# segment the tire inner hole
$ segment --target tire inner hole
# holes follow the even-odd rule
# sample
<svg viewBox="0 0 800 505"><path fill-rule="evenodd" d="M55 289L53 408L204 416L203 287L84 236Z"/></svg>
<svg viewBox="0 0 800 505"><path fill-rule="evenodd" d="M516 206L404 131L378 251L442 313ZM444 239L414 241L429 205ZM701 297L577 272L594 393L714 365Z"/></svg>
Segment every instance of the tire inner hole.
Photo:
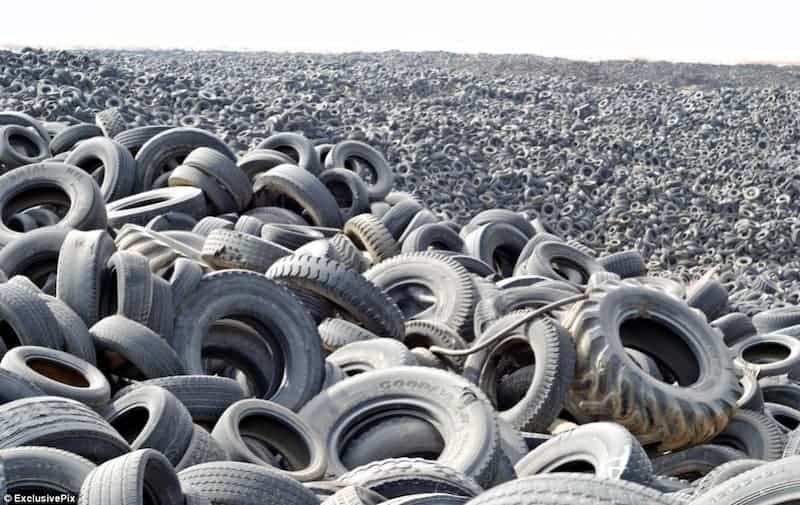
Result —
<svg viewBox="0 0 800 505"><path fill-rule="evenodd" d="M700 368L696 357L684 336L670 326L656 319L647 317L633 317L622 322L619 327L619 334L623 347L634 349L648 356L656 363L663 378L662 382L669 384L677 384L682 387L687 387L695 383L700 378Z"/></svg>
<svg viewBox="0 0 800 505"><path fill-rule="evenodd" d="M501 274L505 278L511 277L517 260L519 256L520 251L509 247L502 246L496 248L493 253L491 265L495 271Z"/></svg>
<svg viewBox="0 0 800 505"><path fill-rule="evenodd" d="M8 141L13 150L28 158L34 158L42 154L36 143L26 136L21 134L12 134L8 136Z"/></svg>
<svg viewBox="0 0 800 505"><path fill-rule="evenodd" d="M36 207L43 207L52 210L59 218L63 218L71 207L71 200L67 194L60 188L51 184L38 184L31 188L20 192L10 198L3 207L2 214L3 223L8 225L11 217L26 210Z"/></svg>
<svg viewBox="0 0 800 505"><path fill-rule="evenodd" d="M514 336L503 341L493 349L487 362L483 368L480 381L482 388L499 411L505 411L514 407L524 396L530 385L530 381L525 381L523 377L529 374L532 381L536 362L535 355L528 342L519 336ZM512 374L524 376L518 377L519 382L513 385L507 378ZM527 371L521 372L522 368Z"/></svg>
<svg viewBox="0 0 800 505"><path fill-rule="evenodd" d="M561 277L570 282L578 284L587 284L589 276L585 269L581 267L578 263L569 259L559 257L557 258L553 258L550 263L553 270Z"/></svg>
<svg viewBox="0 0 800 505"><path fill-rule="evenodd" d="M112 427L131 445L144 429L149 419L149 411L144 407L140 406L136 406L125 411L109 421Z"/></svg>
<svg viewBox="0 0 800 505"><path fill-rule="evenodd" d="M769 364L781 361L789 357L791 353L789 348L782 344L774 342L760 342L747 346L742 352L742 358L749 363L758 364Z"/></svg>
<svg viewBox="0 0 800 505"><path fill-rule="evenodd" d="M340 208L349 209L353 204L353 193L348 185L340 181L329 181L326 186L333 196Z"/></svg>
<svg viewBox="0 0 800 505"><path fill-rule="evenodd" d="M546 470L547 473L560 473L564 472L573 473L596 474L596 468L592 463L586 460L572 460Z"/></svg>
<svg viewBox="0 0 800 505"><path fill-rule="evenodd" d="M244 417L240 422L238 428L244 442L256 455L267 463L288 471L297 471L308 467L311 463L312 454L309 445L301 434L286 423L267 415L259 414L252 414Z"/></svg>
<svg viewBox="0 0 800 505"><path fill-rule="evenodd" d="M422 316L424 312L430 309L437 301L433 291L426 286L418 283L403 283L390 287L386 292L391 299L393 299L403 314L406 320Z"/></svg>
<svg viewBox="0 0 800 505"><path fill-rule="evenodd" d="M82 373L68 365L47 359L34 357L26 360L26 365L35 372L60 383L79 388L85 388L90 386L89 382Z"/></svg>

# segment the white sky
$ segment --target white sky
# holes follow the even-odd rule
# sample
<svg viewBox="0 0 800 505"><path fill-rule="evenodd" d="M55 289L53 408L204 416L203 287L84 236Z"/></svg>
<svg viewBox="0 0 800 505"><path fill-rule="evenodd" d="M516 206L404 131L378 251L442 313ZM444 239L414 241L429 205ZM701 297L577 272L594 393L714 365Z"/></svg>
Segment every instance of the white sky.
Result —
<svg viewBox="0 0 800 505"><path fill-rule="evenodd" d="M444 50L460 52L526 53L582 59L640 58L728 63L763 61L783 63L800 61L800 1L682 0L509 1L505 0L462 1L382 0L365 1L347 0L221 0L192 2L181 0L1 0L0 46L139 48L240 49L319 52L401 50Z"/></svg>

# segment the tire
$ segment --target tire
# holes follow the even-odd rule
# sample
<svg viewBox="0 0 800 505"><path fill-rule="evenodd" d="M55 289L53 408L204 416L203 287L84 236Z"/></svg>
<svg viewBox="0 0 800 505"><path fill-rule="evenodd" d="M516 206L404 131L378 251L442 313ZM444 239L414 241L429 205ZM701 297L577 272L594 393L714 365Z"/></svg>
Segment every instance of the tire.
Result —
<svg viewBox="0 0 800 505"><path fill-rule="evenodd" d="M757 331L751 320L751 318L745 314L740 312L732 312L716 319L711 322L711 326L721 331L723 335L723 340L728 347L732 347L746 338L756 335Z"/></svg>
<svg viewBox="0 0 800 505"><path fill-rule="evenodd" d="M105 202L111 202L128 196L132 193L135 180L136 163L133 157L126 148L110 139L102 137L97 137L82 142L70 152L64 163L80 168L96 178L100 186L100 190Z"/></svg>
<svg viewBox="0 0 800 505"><path fill-rule="evenodd" d="M411 198L405 198L392 205L390 209L380 218L381 223L385 226L393 238L398 240L405 230L416 214L424 209L421 203L415 199Z"/></svg>
<svg viewBox="0 0 800 505"><path fill-rule="evenodd" d="M346 221L356 215L369 212L369 199L367 187L358 174L342 168L335 168L325 170L319 175L319 179L336 199L343 220Z"/></svg>
<svg viewBox="0 0 800 505"><path fill-rule="evenodd" d="M4 481L3 491L4 495L33 497L60 494L66 495L77 501L81 486L86 478L95 467L93 463L83 457L61 450L44 447L19 447L0 450L0 459L3 463Z"/></svg>
<svg viewBox="0 0 800 505"><path fill-rule="evenodd" d="M800 480L798 476L797 467L800 462L800 457L795 456L764 464L740 474L716 486L693 501L691 505L724 505L769 504L790 503L794 500L800 499Z"/></svg>
<svg viewBox="0 0 800 505"><path fill-rule="evenodd" d="M3 357L0 366L37 386L48 395L65 397L78 401L96 410L107 404L110 398L110 384L102 373L90 363L61 351L35 346L20 346L9 350Z"/></svg>
<svg viewBox="0 0 800 505"><path fill-rule="evenodd" d="M339 482L350 484L368 489L389 499L423 493L440 492L462 496L471 497L477 496L483 491L480 485L473 479L445 465L429 460L417 458L394 458L380 461L376 461L354 469L338 478Z"/></svg>
<svg viewBox="0 0 800 505"><path fill-rule="evenodd" d="M293 255L279 260L267 271L266 276L293 288L300 288L322 297L334 304L339 309L360 323L368 330L379 336L402 339L404 330L402 314L392 300L379 288L354 271L333 260L308 256Z"/></svg>
<svg viewBox="0 0 800 505"><path fill-rule="evenodd" d="M207 147L220 152L235 162L237 157L220 139L205 131L194 128L181 127L170 129L155 135L144 143L135 156L137 164L137 174L134 192L138 193L152 189L157 178L170 170L169 164L170 160L179 165L187 155L198 147Z"/></svg>
<svg viewBox="0 0 800 505"><path fill-rule="evenodd" d="M95 463L100 463L126 453L131 449L126 441L99 415L87 406L74 400L51 396L38 396L13 401L0 406L0 449L23 446L41 446L64 450L81 456Z"/></svg>
<svg viewBox="0 0 800 505"><path fill-rule="evenodd" d="M764 311L754 315L752 321L756 329L760 334L764 334L778 332L782 329L800 324L800 310L796 307L782 307Z"/></svg>
<svg viewBox="0 0 800 505"><path fill-rule="evenodd" d="M404 344L410 349L417 348L428 348L432 346L437 346L455 350L462 350L468 347L466 341L454 330L445 324L435 321L417 319L419 320L406 321L405 326ZM464 357L446 356L442 355L436 359L442 361L442 365L446 362L448 366L456 370L462 370L465 362Z"/></svg>
<svg viewBox="0 0 800 505"><path fill-rule="evenodd" d="M128 442L133 450L151 448L161 452L173 466L178 463L189 445L194 430L190 414L183 404L167 390L156 386L149 385L136 388L126 394L115 399L103 412L105 418Z"/></svg>
<svg viewBox="0 0 800 505"><path fill-rule="evenodd" d="M370 257L374 265L399 254L399 245L386 228L378 219L369 214L362 214L352 218L345 223L343 231L346 236L355 246L358 250L365 251Z"/></svg>
<svg viewBox="0 0 800 505"><path fill-rule="evenodd" d="M51 142L50 135L44 124L40 121L23 112L2 112L0 115L0 125L17 125L34 131L47 143Z"/></svg>
<svg viewBox="0 0 800 505"><path fill-rule="evenodd" d="M731 461L720 465L708 472L703 478L696 482L692 498L695 499L712 489L736 476L765 464L763 460L745 459L738 459L740 460Z"/></svg>
<svg viewBox="0 0 800 505"><path fill-rule="evenodd" d="M325 168L344 168L354 171L358 168L371 172L373 182L366 184L370 200L375 201L381 200L391 191L394 181L394 175L386 160L382 154L372 147L362 142L353 140L345 140L334 145L326 157Z"/></svg>
<svg viewBox="0 0 800 505"><path fill-rule="evenodd" d="M180 471L199 464L216 461L225 461L230 459L227 453L211 436L205 429L195 424L194 427L192 437L189 445L180 460L175 466L175 471Z"/></svg>
<svg viewBox="0 0 800 505"><path fill-rule="evenodd" d="M464 367L464 376L482 389L497 407L499 416L520 431L544 432L561 412L569 392L575 369L575 348L570 336L560 324L552 320L541 318L517 327L496 344L485 350L479 351L469 356ZM532 353L535 361L534 374L523 396L518 403L509 405L499 404L498 399L497 385L504 373L503 366L521 368L531 363L527 362L524 353ZM514 312L499 320L487 330L486 336L491 336L495 328L501 328L525 315L525 312ZM518 363L512 356L520 357ZM504 360L512 362L505 365Z"/></svg>
<svg viewBox="0 0 800 505"><path fill-rule="evenodd" d="M712 443L734 448L746 454L747 458L771 461L781 458L787 441L786 436L782 431L780 425L764 414L743 410L739 410L730 420L724 431L713 439Z"/></svg>
<svg viewBox="0 0 800 505"><path fill-rule="evenodd" d="M30 282L28 286L21 285L24 277L15 277L5 283L0 284L0 320L4 322L5 329L0 337L4 351L18 346L39 346L59 350L63 350L65 346L63 331L61 327L41 294Z"/></svg>
<svg viewBox="0 0 800 505"><path fill-rule="evenodd" d="M299 301L285 289L260 274L236 270L216 272L207 275L198 283L196 291L176 307L175 327L171 344L183 361L187 372L194 374L204 374L201 352L203 340L209 329L216 321L231 316L247 318L250 324L257 328L264 344L280 355L283 366L282 379L266 398L294 410L304 404L320 390L324 371L322 351L316 326ZM265 303L273 308L268 312L261 310Z"/></svg>
<svg viewBox="0 0 800 505"><path fill-rule="evenodd" d="M202 375L183 375L181 376L164 377L133 384L117 392L115 399L119 398L131 391L146 385L158 386L169 391L185 405L195 423L213 425L226 409L231 405L245 397L240 385L234 380L225 377Z"/></svg>
<svg viewBox="0 0 800 505"><path fill-rule="evenodd" d="M171 464L162 454L150 449L138 450L107 462L97 467L89 474L81 487L79 505L112 505L123 504L184 505L184 499L179 481Z"/></svg>
<svg viewBox="0 0 800 505"><path fill-rule="evenodd" d="M379 338L378 336L358 325L342 319L336 318L325 318L318 326L322 347L328 352L333 352L351 343Z"/></svg>
<svg viewBox="0 0 800 505"><path fill-rule="evenodd" d="M493 222L479 227L464 237L464 252L476 257L494 268L495 272L503 278L512 277L515 265L527 241L527 237L515 227L509 224L501 222Z"/></svg>
<svg viewBox="0 0 800 505"><path fill-rule="evenodd" d="M24 166L0 176L0 216L11 216L31 207L48 204L62 206L68 209L59 223L59 227L68 227L80 230L105 229L107 225L107 217L105 205L99 188L92 177L76 167L60 163L45 162ZM0 245L4 246L23 234L9 228L3 219L0 223Z"/></svg>
<svg viewBox="0 0 800 505"><path fill-rule="evenodd" d="M113 139L130 151L131 155L135 157L140 149L148 140L161 133L173 128L169 126L158 125L156 126L144 126L132 128L119 133Z"/></svg>
<svg viewBox="0 0 800 505"><path fill-rule="evenodd" d="M292 225L280 225L264 224L261 228L258 236L266 240L280 244L282 246L292 250L296 250L308 243L312 241L325 239L324 235L310 227L296 227Z"/></svg>
<svg viewBox="0 0 800 505"><path fill-rule="evenodd" d="M365 488L354 486L346 486L330 495L325 497L320 496L321 503L327 505L377 505L386 501L385 497L378 494Z"/></svg>
<svg viewBox="0 0 800 505"><path fill-rule="evenodd" d="M640 368L649 375L659 380L663 381L664 379L656 362L654 359L643 353L634 349L626 349L626 353L636 364Z"/></svg>
<svg viewBox="0 0 800 505"><path fill-rule="evenodd" d="M273 149L256 149L248 152L238 160L237 166L247 175L251 182L255 180L256 176L282 164L294 164L295 162L291 157L284 153Z"/></svg>
<svg viewBox="0 0 800 505"><path fill-rule="evenodd" d="M325 378L321 390L324 390L337 383L347 378L347 377L343 370L337 366L330 362L326 361L325 364Z"/></svg>
<svg viewBox="0 0 800 505"><path fill-rule="evenodd" d="M476 305L473 316L473 334L479 337L492 322L515 310L530 309L536 309L580 293L566 283L553 284L552 280L550 284L538 283L533 286L503 289L492 296L485 297ZM554 311L554 316L563 313L564 309Z"/></svg>
<svg viewBox="0 0 800 505"><path fill-rule="evenodd" d="M183 213L177 212L169 212L158 216L150 220L145 227L149 230L156 231L191 231L197 223L197 220L193 217Z"/></svg>
<svg viewBox="0 0 800 505"><path fill-rule="evenodd" d="M281 461L277 469L294 479L301 482L315 481L323 477L327 464L325 449L318 435L302 420L295 413L275 403L256 399L241 400L228 408L216 424L211 436L226 450L232 460L271 466L275 466L268 460L264 460L254 447L265 449Z"/></svg>
<svg viewBox="0 0 800 505"><path fill-rule="evenodd" d="M639 277L647 275L647 269L644 258L641 252L637 250L627 250L607 255L597 259L597 263L607 271L617 274L622 278Z"/></svg>
<svg viewBox="0 0 800 505"><path fill-rule="evenodd" d="M224 219L212 216L206 216L198 221L191 231L199 235L206 237L213 231L218 229L229 230L234 230L234 224Z"/></svg>
<svg viewBox="0 0 800 505"><path fill-rule="evenodd" d="M709 321L717 318L727 311L729 302L727 289L716 279L706 277L696 282L689 287L686 294L686 303L691 307L701 310L706 316Z"/></svg>
<svg viewBox="0 0 800 505"><path fill-rule="evenodd" d="M743 391L737 403L737 407L741 409L745 409L757 412L763 412L764 408L764 396L757 379L757 373L753 372L745 372L739 379Z"/></svg>
<svg viewBox="0 0 800 505"><path fill-rule="evenodd" d="M217 269L226 269L237 268L265 273L279 258L292 255L292 250L270 241L232 230L217 229L210 232L204 243L201 258L208 264Z"/></svg>
<svg viewBox="0 0 800 505"><path fill-rule="evenodd" d="M272 135L260 143L256 148L260 150L270 150L277 151L291 158L288 163L294 164L316 176L322 172L322 166L319 161L319 157L311 141L302 135L288 132L285 132Z"/></svg>
<svg viewBox="0 0 800 505"><path fill-rule="evenodd" d="M533 237L528 240L519 255L514 267L513 274L517 277L530 274L527 270L527 263L536 247L541 243L548 241L563 243L563 239L550 233L544 232L537 232ZM465 230L462 228L462 236Z"/></svg>
<svg viewBox="0 0 800 505"><path fill-rule="evenodd" d="M115 228L119 228L126 224L136 224L142 226L155 217L168 212L180 212L191 216L196 219L202 218L206 213L206 202L201 189L190 187L170 187L151 190L135 194L112 202L107 206L108 214L108 224Z"/></svg>
<svg viewBox="0 0 800 505"><path fill-rule="evenodd" d="M245 173L235 165L235 160L230 159L227 154L207 147L199 147L188 154L183 161L184 165L192 167L200 171L207 176L213 178L216 184L233 198L237 207L236 211L243 211L248 207L253 196L252 183Z"/></svg>
<svg viewBox="0 0 800 505"><path fill-rule="evenodd" d="M229 192L213 177L196 168L186 165L180 165L171 171L167 181L168 187L193 187L201 190L206 200L210 214L215 214L234 213L239 211L239 206L234 196Z"/></svg>
<svg viewBox="0 0 800 505"><path fill-rule="evenodd" d="M361 274L370 267L370 260L366 258L363 254L346 235L339 233L327 239L334 253L333 255L327 256L340 262Z"/></svg>
<svg viewBox="0 0 800 505"><path fill-rule="evenodd" d="M432 459L442 451L444 444L441 436L436 428L430 423L422 419L417 418L412 415L402 415L398 414L378 421L369 427L342 448L342 461L347 468L356 468L376 461L387 460L395 460L399 458L420 458L424 456L429 456L424 459Z"/></svg>
<svg viewBox="0 0 800 505"><path fill-rule="evenodd" d="M306 213L312 224L325 227L341 228L343 221L338 205L333 195L328 190L313 174L294 165L286 165L278 166L257 177L253 187L255 201L260 205L276 205L293 210L300 210Z"/></svg>
<svg viewBox="0 0 800 505"><path fill-rule="evenodd" d="M410 232L402 243L401 248L401 253L410 253L420 251L426 251L430 249L439 250L447 250L455 252L459 252L463 250L464 244L459 234L446 225L439 223L430 223L421 226Z"/></svg>
<svg viewBox="0 0 800 505"><path fill-rule="evenodd" d="M105 267L116 249L115 243L105 231L98 230L89 232L72 231L67 234L59 254L56 296L65 303L80 316L87 325L92 325L100 319L101 304Z"/></svg>
<svg viewBox="0 0 800 505"><path fill-rule="evenodd" d="M174 350L157 334L144 325L120 315L114 315L103 319L91 327L90 332L98 350L98 357L104 369L112 371L117 375L131 379L141 380L180 375L184 373L184 366ZM120 358L124 363L119 364Z"/></svg>
<svg viewBox="0 0 800 505"><path fill-rule="evenodd" d="M26 276L40 288L51 285L56 275L60 249L70 229L59 227L37 229L27 233L12 241L0 250L0 267L9 278L18 275ZM49 294L54 295L56 291L52 290Z"/></svg>
<svg viewBox="0 0 800 505"><path fill-rule="evenodd" d="M95 123L106 137L112 138L127 130L128 126L118 107L111 107L98 112L95 115Z"/></svg>
<svg viewBox="0 0 800 505"><path fill-rule="evenodd" d="M690 481L697 481L719 466L732 461L744 459L746 455L738 450L716 444L704 444L673 453L656 457L652 461L652 466L654 473L664 476L675 477Z"/></svg>
<svg viewBox="0 0 800 505"><path fill-rule="evenodd" d="M117 251L109 259L104 270L106 278L102 284L100 314L101 318L116 314L124 316L134 321L144 324L148 322L151 310L157 301L154 296L154 283L147 258L138 254L126 251Z"/></svg>
<svg viewBox="0 0 800 505"><path fill-rule="evenodd" d="M797 338L781 335L767 335L763 336L756 336L748 338L738 344L732 349L736 356L736 359L758 371L758 377L765 377L787 375L792 379L800 378L800 342Z"/></svg>
<svg viewBox="0 0 800 505"><path fill-rule="evenodd" d="M264 206L252 208L243 214L245 215L255 217L259 219L266 224L290 224L300 226L307 226L308 222L295 212L279 207Z"/></svg>
<svg viewBox="0 0 800 505"><path fill-rule="evenodd" d="M535 235L536 231L529 221L520 213L505 209L491 209L482 211L477 214L469 221L468 226L472 226L476 228L482 225L494 222L502 222L510 225L516 228L521 232L529 239Z"/></svg>
<svg viewBox="0 0 800 505"><path fill-rule="evenodd" d="M723 430L732 414L741 392L728 351L702 316L674 298L655 290L638 286L626 280L607 283L588 289L588 300L573 305L562 321L575 338L577 351L576 372L569 400L586 415L594 419L615 420L627 428L645 445L658 442L658 450L672 450L705 442ZM657 360L663 373L668 370L677 380L679 387L654 379L635 365L625 352L625 347L632 347ZM644 327L638 331L629 325L622 336L620 328L623 321L633 321ZM631 307L637 307L638 318L630 318ZM636 338L645 333L649 339ZM620 403L619 397L631 400Z"/></svg>
<svg viewBox="0 0 800 505"><path fill-rule="evenodd" d="M592 475L573 473L560 473L556 474L545 474L513 481L497 486L469 501L467 505L510 505L530 502L531 497L535 497L536 505L564 505L568 504L617 505L675 505L674 501L660 492L636 483L622 480L607 479Z"/></svg>
<svg viewBox="0 0 800 505"><path fill-rule="evenodd" d="M643 448L630 433L618 424L602 422L587 424L558 435L537 447L515 465L515 471L520 478L529 477L540 474L582 471L590 471L600 478L612 480L622 480L644 484L650 481L653 475L653 467Z"/></svg>
<svg viewBox="0 0 800 505"><path fill-rule="evenodd" d="M430 224L438 224L440 221L436 214L427 209L423 209L414 216L397 240L401 244L406 241L408 236L416 230L423 226Z"/></svg>
<svg viewBox="0 0 800 505"><path fill-rule="evenodd" d="M208 497L214 504L247 505L319 505L319 500L311 491L281 472L255 464L236 462L212 462L197 465L182 471L178 474L182 488L188 493L195 493Z"/></svg>
<svg viewBox="0 0 800 505"><path fill-rule="evenodd" d="M565 280L577 286L585 286L592 274L606 271L596 260L575 248L566 244L557 242L544 242L537 245L528 261L526 270L529 274L538 275L557 280Z"/></svg>
<svg viewBox="0 0 800 505"><path fill-rule="evenodd" d="M303 407L299 415L324 437L329 457L328 473L336 477L347 471L341 460L340 448L345 446L355 434L350 432L355 422L364 423L381 418L389 410L413 405L417 417L433 423L432 412L447 412L451 414L434 414L441 424L436 423L444 441L444 449L438 457L438 462L474 478L480 484L488 484L493 480L500 449L498 430L494 412L482 392L465 380L447 372L421 367L403 367L368 372L341 382L322 392ZM391 398L391 406L385 403Z"/></svg>
<svg viewBox="0 0 800 505"><path fill-rule="evenodd" d="M348 344L338 349L329 355L326 360L341 368L348 376L352 376L373 370L403 366L413 366L417 365L416 359L402 342L392 339L378 338Z"/></svg>
<svg viewBox="0 0 800 505"><path fill-rule="evenodd" d="M37 396L46 396L44 392L37 386L15 373L0 369L0 405L6 404L15 400Z"/></svg>
<svg viewBox="0 0 800 505"><path fill-rule="evenodd" d="M467 497L454 495L443 493L424 493L405 496L386 501L384 505L458 505L467 503L470 499Z"/></svg>
<svg viewBox="0 0 800 505"><path fill-rule="evenodd" d="M45 140L29 129L16 125L0 126L0 168L3 172L7 172L23 166L42 162L50 157L49 147Z"/></svg>
<svg viewBox="0 0 800 505"><path fill-rule="evenodd" d="M169 279L173 300L181 300L193 292L205 273L202 266L198 262L185 258L179 258L174 261L172 272Z"/></svg>
<svg viewBox="0 0 800 505"><path fill-rule="evenodd" d="M261 237L261 230L264 224L261 220L251 216L240 216L236 222L233 229L235 231L257 237Z"/></svg>
<svg viewBox="0 0 800 505"><path fill-rule="evenodd" d="M116 239L116 243L120 250L128 250L142 255L148 258L151 271L156 274L162 274L170 269L178 257L184 257L201 262L200 256L203 240L203 236L190 232L177 231L157 232L137 225L127 224L118 232Z"/></svg>
<svg viewBox="0 0 800 505"><path fill-rule="evenodd" d="M800 412L796 409L783 405L774 403L767 402L764 406L764 413L781 426L781 430L785 433L789 433L800 426Z"/></svg>
<svg viewBox="0 0 800 505"><path fill-rule="evenodd" d="M49 147L53 156L70 151L78 143L95 137L99 137L103 135L102 130L96 125L89 123L81 123L67 127L55 135L50 142Z"/></svg>
<svg viewBox="0 0 800 505"><path fill-rule="evenodd" d="M364 273L364 277L386 293L402 311L404 320L420 319L438 321L461 333L469 321L469 314L474 311L476 300L474 284L467 270L457 263L444 256L424 252L396 256L371 268ZM410 289L425 290L426 298L432 298L421 305Z"/></svg>

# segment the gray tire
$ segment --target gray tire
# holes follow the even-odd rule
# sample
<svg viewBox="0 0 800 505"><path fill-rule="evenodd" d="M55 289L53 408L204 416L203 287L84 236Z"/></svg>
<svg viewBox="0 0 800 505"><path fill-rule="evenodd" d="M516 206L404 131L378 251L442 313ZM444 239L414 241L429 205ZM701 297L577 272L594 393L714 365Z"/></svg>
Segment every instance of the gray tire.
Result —
<svg viewBox="0 0 800 505"><path fill-rule="evenodd" d="M98 466L88 475L81 488L79 505L114 505L123 504L184 505L184 500L180 484L170 462L159 452L149 449L142 449L117 458Z"/></svg>
<svg viewBox="0 0 800 505"><path fill-rule="evenodd" d="M287 165L278 166L257 177L253 188L255 195L255 201L260 205L275 205L282 206L292 209L300 209L308 215L312 224L319 226L340 228L343 223L342 217L337 203L334 197L330 192L313 174L294 165Z"/></svg>
<svg viewBox="0 0 800 505"><path fill-rule="evenodd" d="M5 487L1 490L10 496L18 495L34 497L50 494L64 494L76 500L82 484L96 465L80 456L61 450L44 447L19 447L0 450L0 459L2 463L5 480Z"/></svg>
<svg viewBox="0 0 800 505"><path fill-rule="evenodd" d="M131 194L135 180L136 163L133 157L125 147L109 138L97 137L82 142L70 152L64 163L76 166L86 171L98 180L102 196L106 202L118 200Z"/></svg>
<svg viewBox="0 0 800 505"><path fill-rule="evenodd" d="M373 370L403 366L417 366L416 358L403 343L393 339L383 338L377 338L363 341L354 342L341 347L329 355L326 360L338 366L349 376L355 375Z"/></svg>

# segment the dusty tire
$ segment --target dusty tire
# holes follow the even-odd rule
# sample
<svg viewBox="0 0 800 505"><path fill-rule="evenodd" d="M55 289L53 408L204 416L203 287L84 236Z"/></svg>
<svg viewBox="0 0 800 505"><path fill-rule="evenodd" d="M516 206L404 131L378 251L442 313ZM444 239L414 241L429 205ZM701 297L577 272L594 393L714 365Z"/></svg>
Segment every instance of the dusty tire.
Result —
<svg viewBox="0 0 800 505"><path fill-rule="evenodd" d="M447 466L433 461L416 458L394 458L380 461L376 461L354 469L338 478L339 482L355 485L368 489L390 499L410 495L422 493L439 492L470 497L476 496L482 492L481 486L473 479Z"/></svg>
<svg viewBox="0 0 800 505"><path fill-rule="evenodd" d="M254 200L261 205L276 205L307 213L311 223L317 226L340 228L343 223L342 217L337 203L334 197L330 192L313 174L294 165L286 165L278 166L258 176L253 187L254 193Z"/></svg>
<svg viewBox="0 0 800 505"><path fill-rule="evenodd" d="M260 272L264 272L281 257L292 255L291 250L271 241L232 230L216 229L209 233L204 242L201 257L205 262L217 269L233 269L238 268Z"/></svg>
<svg viewBox="0 0 800 505"><path fill-rule="evenodd" d="M739 450L751 459L774 460L781 458L786 444L786 436L782 431L779 424L766 415L745 410L739 410L730 420L724 431L723 431L713 439L712 443L732 447Z"/></svg>
<svg viewBox="0 0 800 505"><path fill-rule="evenodd" d="M10 496L19 495L30 497L43 496L50 494L63 494L73 499L77 499L82 484L86 478L95 467L93 463L80 456L61 450L43 447L20 447L0 450L0 459L2 463L4 478L4 485L0 485L0 491Z"/></svg>
<svg viewBox="0 0 800 505"><path fill-rule="evenodd" d="M136 166L133 157L125 147L107 138L97 137L82 142L70 152L65 160L66 164L73 165L85 170L99 181L101 194L107 203L129 196L133 190ZM102 175L98 172L102 169Z"/></svg>
<svg viewBox="0 0 800 505"><path fill-rule="evenodd" d="M399 254L399 246L396 240L391 235L385 226L376 218L370 214L361 214L350 219L345 223L343 231L347 238L349 238L358 250L366 251L372 260L374 265Z"/></svg>

